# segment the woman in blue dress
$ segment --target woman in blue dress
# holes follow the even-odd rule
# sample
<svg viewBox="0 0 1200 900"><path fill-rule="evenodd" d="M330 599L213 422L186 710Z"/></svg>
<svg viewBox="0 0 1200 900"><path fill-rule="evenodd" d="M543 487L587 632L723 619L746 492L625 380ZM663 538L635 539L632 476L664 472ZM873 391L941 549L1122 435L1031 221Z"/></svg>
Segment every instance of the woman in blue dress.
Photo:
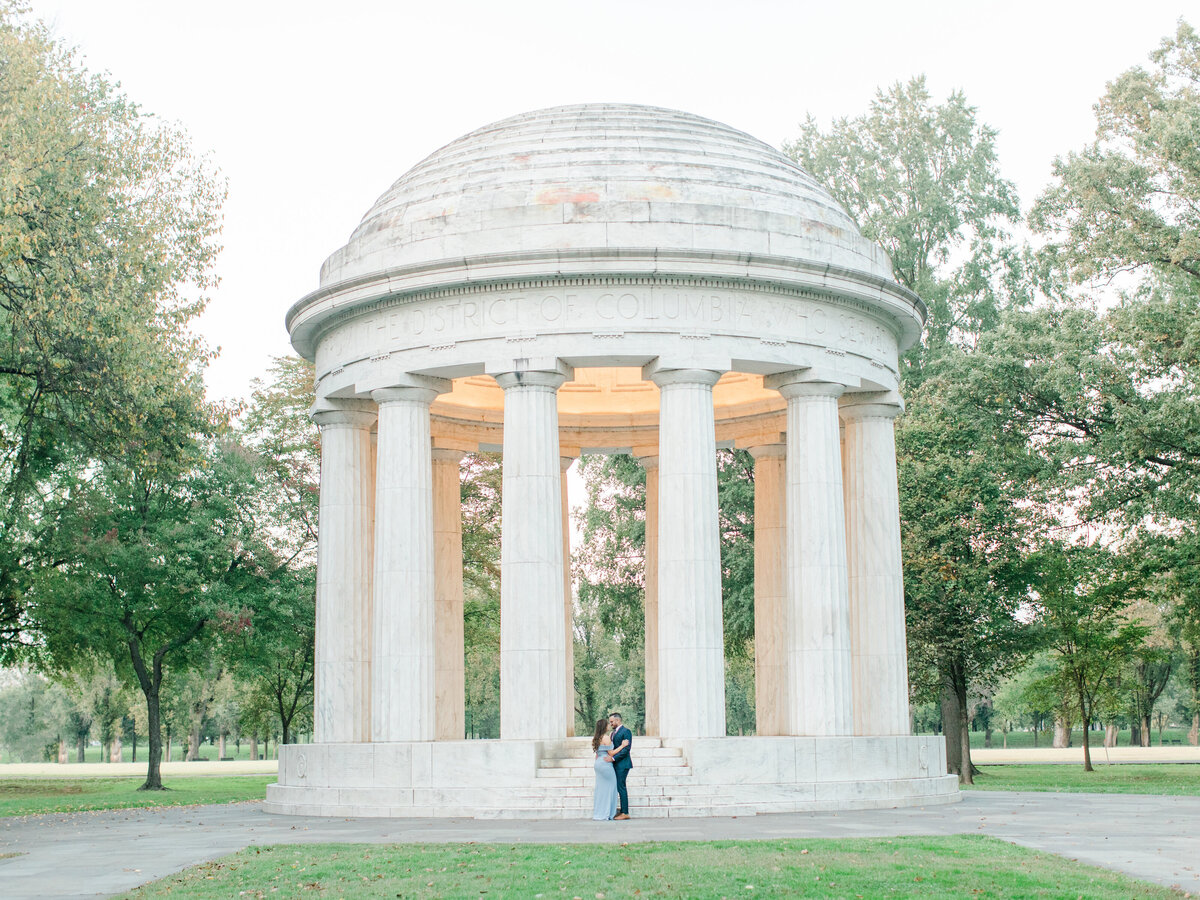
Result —
<svg viewBox="0 0 1200 900"><path fill-rule="evenodd" d="M613 764L607 757L614 747L608 737L609 722L606 717L597 722L592 742L592 746L595 758L594 765L596 780L594 800L593 819L599 821L612 820L617 810L618 799L616 775Z"/></svg>

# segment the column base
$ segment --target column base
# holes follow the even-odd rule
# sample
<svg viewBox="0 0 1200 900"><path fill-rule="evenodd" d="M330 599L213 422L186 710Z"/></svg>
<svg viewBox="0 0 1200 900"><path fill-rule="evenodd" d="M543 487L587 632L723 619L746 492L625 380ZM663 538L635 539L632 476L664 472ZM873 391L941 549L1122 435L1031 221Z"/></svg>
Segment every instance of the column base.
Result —
<svg viewBox="0 0 1200 900"><path fill-rule="evenodd" d="M265 811L288 815L420 818L441 817L591 819L594 783L593 760L588 737L555 741L472 740L447 742L286 745L280 748L279 782L268 786ZM726 816L940 804L960 801L956 775L945 775L945 741L940 735L880 737L736 737L682 740L635 736L634 767L629 778L631 813L640 818Z"/></svg>

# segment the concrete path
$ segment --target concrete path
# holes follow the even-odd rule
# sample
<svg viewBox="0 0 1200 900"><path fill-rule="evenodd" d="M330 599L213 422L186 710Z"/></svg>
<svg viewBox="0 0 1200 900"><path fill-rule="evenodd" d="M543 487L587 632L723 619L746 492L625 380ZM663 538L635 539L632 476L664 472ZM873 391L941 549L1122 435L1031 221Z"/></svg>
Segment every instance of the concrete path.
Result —
<svg viewBox="0 0 1200 900"><path fill-rule="evenodd" d="M316 842L402 843L407 842L591 842L854 837L980 833L1118 871L1150 881L1200 894L1200 798L1127 795L968 792L961 803L938 807L704 819L648 819L617 823L526 821L326 819L267 815L258 803L0 818L0 854L20 854L0 861L0 894L8 900L109 896L253 844Z"/></svg>

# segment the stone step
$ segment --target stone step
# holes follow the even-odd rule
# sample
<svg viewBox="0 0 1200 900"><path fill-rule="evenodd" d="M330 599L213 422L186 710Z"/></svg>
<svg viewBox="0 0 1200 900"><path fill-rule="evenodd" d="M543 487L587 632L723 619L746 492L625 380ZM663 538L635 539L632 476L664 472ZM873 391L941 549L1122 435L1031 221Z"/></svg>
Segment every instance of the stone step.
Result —
<svg viewBox="0 0 1200 900"><path fill-rule="evenodd" d="M682 791L671 787L652 787L643 789L629 789L630 802L636 806L661 805L669 806L733 804L738 803L738 797L731 793L715 792L711 789ZM590 806L594 798L594 788L587 786L573 786L566 789L544 792L526 789L513 791L505 795L504 802L511 800L519 804L550 805Z"/></svg>
<svg viewBox="0 0 1200 900"><path fill-rule="evenodd" d="M595 760L590 757L554 758L543 758L539 763L539 768L564 768L593 770ZM656 767L680 767L688 764L681 754L671 756L642 757L634 756L634 769Z"/></svg>
<svg viewBox="0 0 1200 900"><path fill-rule="evenodd" d="M641 773L636 769L630 773L628 785L674 785L691 778L691 767L679 767L672 769L662 769L657 772L648 772L644 768ZM595 775L591 772L576 772L570 769L538 769L538 781L560 786L572 784L595 785Z"/></svg>
<svg viewBox="0 0 1200 900"><path fill-rule="evenodd" d="M722 804L707 806L673 807L663 806L631 807L632 818L677 818L754 816L754 807L734 804ZM588 820L590 809L526 807L513 806L502 809L476 811L475 817L481 819L503 819L536 818L576 820ZM611 827L605 822L594 822L599 827ZM622 822L612 822L610 826L618 829Z"/></svg>
<svg viewBox="0 0 1200 900"><path fill-rule="evenodd" d="M543 749L543 758L589 759L594 758L590 745L579 747L554 747ZM682 750L674 747L656 747L644 748L639 745L634 748L631 754L633 759L654 758L670 758L682 756Z"/></svg>

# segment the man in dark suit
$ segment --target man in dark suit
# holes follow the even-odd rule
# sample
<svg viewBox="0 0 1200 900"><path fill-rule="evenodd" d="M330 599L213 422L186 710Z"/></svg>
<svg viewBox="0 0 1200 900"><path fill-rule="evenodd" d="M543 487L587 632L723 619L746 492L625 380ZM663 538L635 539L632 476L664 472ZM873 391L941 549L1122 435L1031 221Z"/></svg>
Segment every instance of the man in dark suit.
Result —
<svg viewBox="0 0 1200 900"><path fill-rule="evenodd" d="M616 820L630 820L626 781L633 764L630 755L632 744L632 732L622 724L622 715L618 712L612 712L609 717L610 726L613 730L612 740L613 750L609 752L608 758L614 765L618 795L618 811L614 818Z"/></svg>

